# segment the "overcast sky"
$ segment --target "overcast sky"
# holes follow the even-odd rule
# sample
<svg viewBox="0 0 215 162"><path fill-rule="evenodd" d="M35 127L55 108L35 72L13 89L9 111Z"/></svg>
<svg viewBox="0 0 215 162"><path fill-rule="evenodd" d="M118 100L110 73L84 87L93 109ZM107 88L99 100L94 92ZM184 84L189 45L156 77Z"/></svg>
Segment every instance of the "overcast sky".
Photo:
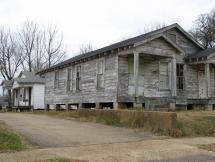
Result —
<svg viewBox="0 0 215 162"><path fill-rule="evenodd" d="M190 29L194 21L199 14L205 13L215 8L215 0L0 0L0 25L13 28L19 27L25 20L33 20L44 25L52 24L57 25L59 29L63 32L64 37L64 41L67 45L70 57L78 53L80 45L90 42L97 48L116 42L128 37L136 35L144 31L145 28L149 28L154 24L163 23L167 24L178 23L186 30Z"/></svg>

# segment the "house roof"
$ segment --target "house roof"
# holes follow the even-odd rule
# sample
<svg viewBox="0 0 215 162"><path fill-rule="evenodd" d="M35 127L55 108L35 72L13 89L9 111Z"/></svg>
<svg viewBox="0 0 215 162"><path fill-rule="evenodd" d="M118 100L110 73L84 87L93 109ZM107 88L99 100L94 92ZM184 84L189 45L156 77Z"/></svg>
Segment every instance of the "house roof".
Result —
<svg viewBox="0 0 215 162"><path fill-rule="evenodd" d="M84 54L78 55L60 63L39 72L37 73L42 73L46 72L50 70L53 70L62 66L84 59L97 55L107 52L117 49L133 46L136 43L147 39L157 34L159 34L168 30L172 28L176 28L180 31L194 43L198 47L203 49L202 45L200 44L189 34L181 27L176 23L171 25L170 25L157 30L140 35L123 41L110 45L94 51L89 52Z"/></svg>
<svg viewBox="0 0 215 162"><path fill-rule="evenodd" d="M45 83L45 79L40 77L40 76L35 74L34 72L22 71L17 78L14 79L14 81L18 82L20 84L34 84L36 83L40 84L44 84Z"/></svg>
<svg viewBox="0 0 215 162"><path fill-rule="evenodd" d="M187 56L186 59L190 59L197 58L206 57L210 55L215 53L215 47L213 48L209 48L204 50L192 55Z"/></svg>

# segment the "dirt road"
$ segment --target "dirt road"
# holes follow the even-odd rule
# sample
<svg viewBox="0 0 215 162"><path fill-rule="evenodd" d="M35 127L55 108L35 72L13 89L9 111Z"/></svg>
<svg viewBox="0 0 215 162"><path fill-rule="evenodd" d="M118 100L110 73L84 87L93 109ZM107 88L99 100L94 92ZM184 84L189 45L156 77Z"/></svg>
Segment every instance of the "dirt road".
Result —
<svg viewBox="0 0 215 162"><path fill-rule="evenodd" d="M21 135L28 141L33 144L38 146L39 148L54 147L60 147L81 145L92 144L101 144L108 143L123 142L144 140L151 139L152 135L148 133L142 131L137 132L131 129L113 127L94 123L82 122L71 120L67 120L55 118L47 116L40 115L11 113L0 114L0 120L4 121L7 124L15 130Z"/></svg>
<svg viewBox="0 0 215 162"><path fill-rule="evenodd" d="M0 154L0 162L6 162L29 161L47 159L55 157L61 157L74 159L87 160L90 162L189 162L215 162L215 153L203 150L197 148L198 143L199 144L215 143L215 138L205 138L207 137L199 138L173 139L157 139L145 132L137 132L131 129L120 128L116 128L93 123L79 122L76 121L59 119L41 115L19 114L0 114L0 120L4 121L22 135L31 143L38 145L40 149L29 150L20 152L10 153L4 153Z"/></svg>

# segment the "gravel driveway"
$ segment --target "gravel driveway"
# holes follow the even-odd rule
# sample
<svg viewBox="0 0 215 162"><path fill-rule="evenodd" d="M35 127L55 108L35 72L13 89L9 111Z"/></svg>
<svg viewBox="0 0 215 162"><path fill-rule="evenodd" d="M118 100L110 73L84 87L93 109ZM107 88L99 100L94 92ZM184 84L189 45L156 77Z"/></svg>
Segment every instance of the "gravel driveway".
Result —
<svg viewBox="0 0 215 162"><path fill-rule="evenodd" d="M52 147L60 147L81 145L110 143L121 142L135 141L151 139L152 135L148 133L141 131L138 132L134 130L130 129L114 127L93 123L74 121L76 120L68 120L56 118L51 117L43 115L24 114L18 113L2 113L0 116L0 120L4 121L7 124L15 130L21 135L28 141L32 144L38 146L39 148Z"/></svg>

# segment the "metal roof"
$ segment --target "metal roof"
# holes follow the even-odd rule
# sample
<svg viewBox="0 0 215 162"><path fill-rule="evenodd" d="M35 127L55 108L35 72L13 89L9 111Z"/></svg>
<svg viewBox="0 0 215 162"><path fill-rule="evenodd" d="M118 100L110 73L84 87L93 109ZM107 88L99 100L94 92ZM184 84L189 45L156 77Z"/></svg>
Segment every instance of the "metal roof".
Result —
<svg viewBox="0 0 215 162"><path fill-rule="evenodd" d="M123 41L110 45L94 51L79 55L76 56L62 62L51 67L46 69L39 72L37 73L42 73L50 70L54 70L54 69L71 63L94 56L100 54L117 49L119 49L125 47L132 46L136 43L142 41L151 37L155 35L163 32L175 27L185 35L192 41L200 48L203 48L192 36L185 31L184 31L182 27L181 27L176 23L171 25L170 25L157 30L140 35Z"/></svg>
<svg viewBox="0 0 215 162"><path fill-rule="evenodd" d="M190 59L197 58L206 57L214 53L215 53L215 47L213 48L209 48L201 51L195 54L187 56L185 59Z"/></svg>

